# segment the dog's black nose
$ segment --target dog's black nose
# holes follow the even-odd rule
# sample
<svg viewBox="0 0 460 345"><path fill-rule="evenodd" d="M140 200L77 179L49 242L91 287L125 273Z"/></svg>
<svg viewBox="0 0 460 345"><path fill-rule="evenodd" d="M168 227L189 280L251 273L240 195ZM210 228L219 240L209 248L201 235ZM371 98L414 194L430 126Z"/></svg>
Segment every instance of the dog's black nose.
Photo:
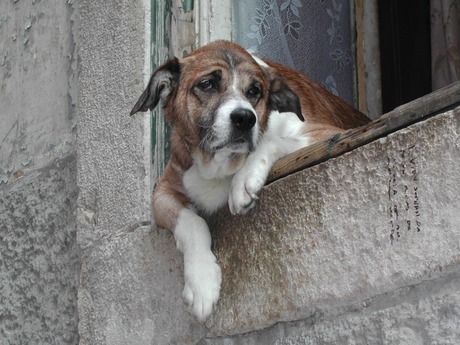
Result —
<svg viewBox="0 0 460 345"><path fill-rule="evenodd" d="M234 127L242 131L247 131L249 130L255 125L256 121L256 117L254 113L250 110L242 108L238 108L240 109L235 109L230 115L231 121Z"/></svg>

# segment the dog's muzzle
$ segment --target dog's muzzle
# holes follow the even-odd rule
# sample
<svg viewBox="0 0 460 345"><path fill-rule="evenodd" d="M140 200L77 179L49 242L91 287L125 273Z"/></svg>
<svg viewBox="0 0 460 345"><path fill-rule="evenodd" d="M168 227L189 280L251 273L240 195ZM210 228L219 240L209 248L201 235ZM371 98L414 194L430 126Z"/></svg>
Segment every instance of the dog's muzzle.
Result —
<svg viewBox="0 0 460 345"><path fill-rule="evenodd" d="M207 147L210 152L215 152L221 150L225 150L237 153L248 153L253 151L258 140L259 133L258 118L252 106L246 100L232 99L224 103L217 109L216 114L213 118L213 123L211 127L202 125L202 143L206 150Z"/></svg>

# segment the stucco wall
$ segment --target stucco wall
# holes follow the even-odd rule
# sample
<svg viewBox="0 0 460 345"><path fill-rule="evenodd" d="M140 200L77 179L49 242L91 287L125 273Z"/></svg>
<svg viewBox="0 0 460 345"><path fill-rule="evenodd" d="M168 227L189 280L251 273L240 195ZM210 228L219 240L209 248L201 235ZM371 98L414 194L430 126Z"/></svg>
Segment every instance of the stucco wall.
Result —
<svg viewBox="0 0 460 345"><path fill-rule="evenodd" d="M78 344L77 319L77 290L79 278L79 252L76 242L76 200L78 191L76 183L76 157L75 108L77 91L76 84L76 47L75 38L78 17L76 7L69 2L61 1L48 2L44 1L1 1L0 6L0 245L0 344Z"/></svg>

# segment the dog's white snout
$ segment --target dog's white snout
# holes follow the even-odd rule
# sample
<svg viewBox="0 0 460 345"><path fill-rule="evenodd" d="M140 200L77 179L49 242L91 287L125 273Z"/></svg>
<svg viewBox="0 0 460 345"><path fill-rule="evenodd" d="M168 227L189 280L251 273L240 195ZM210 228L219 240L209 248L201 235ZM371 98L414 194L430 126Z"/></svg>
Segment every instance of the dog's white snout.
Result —
<svg viewBox="0 0 460 345"><path fill-rule="evenodd" d="M233 110L230 115L230 119L233 126L235 128L241 131L247 131L251 130L254 126L257 120L255 115L251 110L244 108L238 108L234 110Z"/></svg>
<svg viewBox="0 0 460 345"><path fill-rule="evenodd" d="M212 129L214 141L212 143L211 147L216 150L226 148L236 152L245 152L252 151L259 135L259 129L257 113L248 101L239 98L230 99L223 103L217 110Z"/></svg>

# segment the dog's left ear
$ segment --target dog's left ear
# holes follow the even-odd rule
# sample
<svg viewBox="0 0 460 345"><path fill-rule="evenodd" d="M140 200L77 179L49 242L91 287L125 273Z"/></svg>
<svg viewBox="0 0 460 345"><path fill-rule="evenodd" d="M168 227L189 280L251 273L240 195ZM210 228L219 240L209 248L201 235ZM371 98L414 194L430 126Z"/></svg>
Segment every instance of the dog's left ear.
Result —
<svg viewBox="0 0 460 345"><path fill-rule="evenodd" d="M301 121L305 121L304 117L303 117L299 98L295 92L290 88L282 78L276 78L271 80L270 84L269 105L272 110L277 110L280 112L293 112L298 116Z"/></svg>
<svg viewBox="0 0 460 345"><path fill-rule="evenodd" d="M180 73L180 66L178 58L173 58L158 68L153 74L148 85L134 106L130 113L131 116L140 111L144 112L152 109L156 107L160 100L165 101L171 94L178 81Z"/></svg>

